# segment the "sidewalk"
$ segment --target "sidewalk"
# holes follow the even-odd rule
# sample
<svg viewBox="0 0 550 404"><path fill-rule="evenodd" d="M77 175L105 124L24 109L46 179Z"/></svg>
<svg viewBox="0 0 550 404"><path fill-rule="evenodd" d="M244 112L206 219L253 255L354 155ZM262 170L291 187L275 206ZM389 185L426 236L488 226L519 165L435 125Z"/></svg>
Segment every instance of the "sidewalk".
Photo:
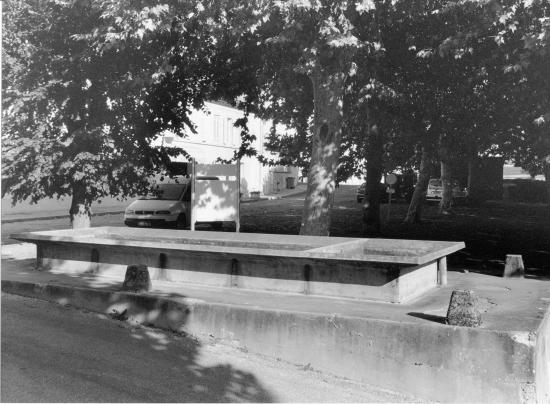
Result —
<svg viewBox="0 0 550 404"><path fill-rule="evenodd" d="M139 294L121 291L123 279L91 274L83 276L34 270L35 247L28 244L2 245L2 291L73 305L87 310L128 317L128 320L195 335L211 336L248 350L375 385L431 400L448 401L520 402L518 389L526 389L534 395L535 367L545 362L544 351L550 343L550 293L547 282L534 279L506 279L473 273L449 272L449 286L435 289L416 301L406 304L392 304L311 296L252 291L234 288L219 288L153 280L151 292ZM483 307L481 328L452 327L443 324L451 293L455 289L474 289ZM537 382L548 376L548 369L541 367L536 374Z"/></svg>
<svg viewBox="0 0 550 404"><path fill-rule="evenodd" d="M2 213L1 221L4 223L9 223L36 220L44 220L62 218L68 218L68 208L42 210L37 204L36 209L27 210L22 212L10 213ZM93 215L99 216L113 214L120 214L124 213L125 209L134 199L128 199L117 204L113 203L105 205L94 203L92 206ZM293 189L283 189L278 193L262 196L258 199L241 199L241 203L250 203L265 200L274 200L298 195L306 192L306 184L299 184Z"/></svg>

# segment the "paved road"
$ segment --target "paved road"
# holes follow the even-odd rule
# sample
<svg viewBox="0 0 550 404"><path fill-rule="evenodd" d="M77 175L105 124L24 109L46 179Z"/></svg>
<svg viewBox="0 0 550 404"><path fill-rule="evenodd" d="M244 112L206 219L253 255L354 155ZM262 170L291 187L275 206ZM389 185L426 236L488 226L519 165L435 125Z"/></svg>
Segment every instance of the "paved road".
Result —
<svg viewBox="0 0 550 404"><path fill-rule="evenodd" d="M302 401L325 402L400 402L407 401L404 397L308 369L308 366L298 366L257 355L211 340L201 341L184 336L113 320L105 316L47 302L2 293L1 364L1 402L251 402L297 402Z"/></svg>

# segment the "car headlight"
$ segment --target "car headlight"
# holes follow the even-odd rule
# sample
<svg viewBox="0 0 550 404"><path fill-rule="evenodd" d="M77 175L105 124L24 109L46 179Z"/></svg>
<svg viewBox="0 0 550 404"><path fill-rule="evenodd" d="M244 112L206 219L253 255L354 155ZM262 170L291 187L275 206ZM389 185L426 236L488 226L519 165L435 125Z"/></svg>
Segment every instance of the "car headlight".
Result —
<svg viewBox="0 0 550 404"><path fill-rule="evenodd" d="M128 214L135 214L135 211L133 210L126 210L125 213Z"/></svg>
<svg viewBox="0 0 550 404"><path fill-rule="evenodd" d="M160 215L170 215L171 213L170 211L166 210L161 210L159 211L155 211L155 214Z"/></svg>

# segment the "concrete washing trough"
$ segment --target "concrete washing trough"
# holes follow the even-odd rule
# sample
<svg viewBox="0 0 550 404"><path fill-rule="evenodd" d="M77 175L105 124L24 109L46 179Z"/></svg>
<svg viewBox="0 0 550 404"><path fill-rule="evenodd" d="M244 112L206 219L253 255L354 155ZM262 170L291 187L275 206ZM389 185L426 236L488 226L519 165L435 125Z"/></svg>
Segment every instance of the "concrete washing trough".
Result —
<svg viewBox="0 0 550 404"><path fill-rule="evenodd" d="M446 256L465 247L463 242L421 241L416 240L370 239L195 231L112 227L99 227L84 229L49 231L14 234L12 238L37 245L37 269L62 273L92 273L123 278L127 265L144 264L149 267L152 279L164 280L219 287L236 288L381 301L395 303L407 302L446 282Z"/></svg>

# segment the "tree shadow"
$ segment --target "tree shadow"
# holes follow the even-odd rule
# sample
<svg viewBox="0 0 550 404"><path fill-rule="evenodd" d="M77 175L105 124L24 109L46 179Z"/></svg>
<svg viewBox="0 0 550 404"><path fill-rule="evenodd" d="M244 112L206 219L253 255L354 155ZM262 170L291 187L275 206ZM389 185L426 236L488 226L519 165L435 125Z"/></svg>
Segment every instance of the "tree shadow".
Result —
<svg viewBox="0 0 550 404"><path fill-rule="evenodd" d="M210 345L208 339L198 340L185 332L189 316L194 309L184 301L153 297L146 293L138 294L121 291L122 280L113 279L102 285L92 273L87 275L52 273L34 270L35 259L18 259L6 257L2 260L2 271L19 268L22 275L30 271L34 277L28 277L24 285L24 276L18 278L22 283L14 284L3 277L2 288L3 292L51 301L66 306L71 306L108 316L114 321L120 321L127 333L128 343L118 355L125 355L124 369L117 369L117 378L108 377L112 370L100 377L102 387L115 391L120 383L142 380L147 381L131 392L137 401L156 402L272 402L276 400L272 393L264 387L253 373L241 370L226 361L205 362L204 349L208 350ZM151 373L151 369L160 369L168 363L171 367L160 374ZM166 293L164 297L185 298L184 294Z"/></svg>
<svg viewBox="0 0 550 404"><path fill-rule="evenodd" d="M150 402L271 402L275 401L272 393L262 386L255 375L249 372L238 369L229 363L208 364L208 359L200 358L214 354L204 355L202 351L207 348L207 344L183 333L175 334L165 330L154 329L143 326L136 327L125 327L129 339L135 340L134 344L129 344L129 350L133 350L137 346L139 354L129 354L126 373L136 380L149 377L148 390L141 391L139 397L144 397ZM160 369L170 363L170 370L159 375L151 375L149 369ZM151 383L155 386L149 391Z"/></svg>

